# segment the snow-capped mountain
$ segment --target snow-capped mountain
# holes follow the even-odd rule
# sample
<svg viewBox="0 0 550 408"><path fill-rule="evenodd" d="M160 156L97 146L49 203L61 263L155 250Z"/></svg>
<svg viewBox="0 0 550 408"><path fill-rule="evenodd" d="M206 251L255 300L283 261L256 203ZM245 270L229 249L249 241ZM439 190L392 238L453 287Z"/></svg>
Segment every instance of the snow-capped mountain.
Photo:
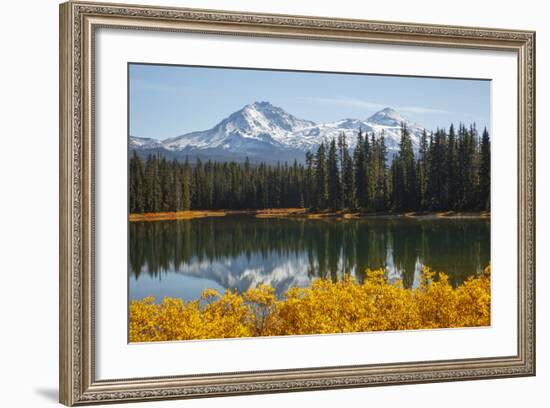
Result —
<svg viewBox="0 0 550 408"><path fill-rule="evenodd" d="M170 150L180 150L190 146L197 148L206 148L221 147L227 149L237 148L241 149L257 142L284 146L286 137L296 130L315 125L315 122L299 119L280 108L272 105L268 102L257 102L248 105L224 119L213 128L208 130L195 132L164 140L164 145Z"/></svg>
<svg viewBox="0 0 550 408"><path fill-rule="evenodd" d="M320 144L321 141L327 141L337 137L340 133L344 132L348 139L348 143L351 148L355 147L359 130L366 132L370 135L375 134L375 137L379 137L383 134L385 138L385 143L388 149L389 156L398 151L401 134L401 122L405 123L411 134L413 146L417 151L420 140L424 128L412 122L391 108L384 108L368 118L364 120L354 119L347 119L316 125L302 129L294 133L289 139L289 144L304 150L313 149Z"/></svg>
<svg viewBox="0 0 550 408"><path fill-rule="evenodd" d="M163 142L159 140L151 138L143 138L131 137L130 140L130 147L134 149L150 149L163 148L164 146Z"/></svg>
<svg viewBox="0 0 550 408"><path fill-rule="evenodd" d="M268 102L254 102L231 114L211 129L193 132L161 141L156 139L130 137L130 148L143 155L154 151L162 153L172 158L197 157L203 159L243 161L246 157L253 161L303 161L306 151L316 149L321 142L331 140L343 132L346 134L350 148L354 148L359 130L380 137L383 133L390 158L397 151L401 135L401 123L405 123L411 132L413 146L416 150L424 128L410 121L391 108L385 108L364 120L348 118L333 122L317 124L311 121L298 118Z"/></svg>
<svg viewBox="0 0 550 408"><path fill-rule="evenodd" d="M392 108L384 108L371 116L367 119L367 123L371 128L370 132L373 132L377 135L384 133L390 155L398 151L401 137L401 123L405 123L410 133L414 150L417 152L419 147L422 134L425 130L429 134L428 130L421 126L409 120L404 116L400 114Z"/></svg>

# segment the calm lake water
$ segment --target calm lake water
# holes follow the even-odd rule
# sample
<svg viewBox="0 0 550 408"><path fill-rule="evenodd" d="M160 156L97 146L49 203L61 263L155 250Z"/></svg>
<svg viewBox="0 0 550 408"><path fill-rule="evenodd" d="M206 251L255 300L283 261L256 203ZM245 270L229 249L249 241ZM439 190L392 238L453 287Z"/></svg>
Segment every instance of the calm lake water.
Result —
<svg viewBox="0 0 550 408"><path fill-rule="evenodd" d="M227 287L241 292L260 283L269 283L280 296L291 286L308 286L311 280L318 276L338 280L347 272L362 282L366 269L385 268L390 279L402 279L406 288L418 285L420 270L423 265L448 274L453 285L459 285L468 277L481 271L490 262L490 221L477 219L399 220L377 219L342 220L266 219L238 215L187 220L130 223L129 274L129 299L139 299L152 295L159 301L165 296L178 297L188 300L197 299L204 288L213 288L223 292Z"/></svg>

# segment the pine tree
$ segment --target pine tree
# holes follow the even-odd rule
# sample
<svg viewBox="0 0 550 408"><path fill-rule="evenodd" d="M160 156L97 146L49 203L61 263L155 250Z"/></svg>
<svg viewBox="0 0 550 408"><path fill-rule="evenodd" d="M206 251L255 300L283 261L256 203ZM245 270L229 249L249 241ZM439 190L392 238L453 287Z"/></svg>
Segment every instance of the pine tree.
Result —
<svg viewBox="0 0 550 408"><path fill-rule="evenodd" d="M383 130L378 141L376 150L377 158L376 180L376 184L374 202L375 211L385 211L387 207L388 194L387 191L387 172L386 163L387 149L385 143L385 136Z"/></svg>
<svg viewBox="0 0 550 408"><path fill-rule="evenodd" d="M267 169L265 164L261 163L258 167L258 174L257 179L258 184L256 190L256 201L258 208L268 208L268 199L269 195L267 183Z"/></svg>
<svg viewBox="0 0 550 408"><path fill-rule="evenodd" d="M371 133L370 144L367 136L365 145L366 147L366 164L367 170L366 174L367 180L367 199L366 208L370 211L374 210L374 205L376 190L376 181L377 177L378 165L377 143L374 132Z"/></svg>
<svg viewBox="0 0 550 408"><path fill-rule="evenodd" d="M447 178L447 189L448 194L447 201L447 209L458 209L458 193L460 185L459 182L459 171L458 152L456 136L454 126L451 124L448 137L447 144L446 166L447 170L446 174Z"/></svg>
<svg viewBox="0 0 550 408"><path fill-rule="evenodd" d="M182 198L182 210L190 210L191 206L191 170L188 159L186 156L185 162L182 168L181 184Z"/></svg>
<svg viewBox="0 0 550 408"><path fill-rule="evenodd" d="M328 205L329 194L328 191L328 173L326 155L326 151L324 141L319 146L317 152L315 160L316 193L315 206L318 209L326 209Z"/></svg>
<svg viewBox="0 0 550 408"><path fill-rule="evenodd" d="M169 198L169 206L167 211L182 211L182 192L181 185L180 172L178 164L176 160L172 160L167 168L169 172L169 189L170 189L168 194Z"/></svg>
<svg viewBox="0 0 550 408"><path fill-rule="evenodd" d="M485 128L482 135L480 151L479 181L480 187L479 195L480 201L480 208L484 210L490 211L491 203L491 196L490 192L491 188L490 184L491 182L491 162L490 143L489 134L486 128Z"/></svg>
<svg viewBox="0 0 550 408"><path fill-rule="evenodd" d="M339 140L341 171L340 169L342 188L342 202L344 207L350 209L356 209L356 193L355 176L352 157L350 155L345 133L342 132Z"/></svg>
<svg viewBox="0 0 550 408"><path fill-rule="evenodd" d="M428 206L428 197L427 193L428 183L428 166L429 160L428 155L429 149L427 133L424 128L420 141L419 149L418 172L418 181L419 201L419 205L422 209L426 209Z"/></svg>
<svg viewBox="0 0 550 408"><path fill-rule="evenodd" d="M395 211L402 210L403 206L404 197L404 181L403 170L401 161L398 156L394 154L390 167L391 181L392 190L391 191L391 208Z"/></svg>
<svg viewBox="0 0 550 408"><path fill-rule="evenodd" d="M469 208L475 209L479 209L482 205L480 201L479 193L480 189L480 181L479 177L480 173L480 140L475 122L470 126L471 142L469 154L471 155L471 161L472 165L471 170L471 176L472 180L471 183L473 190L471 193Z"/></svg>
<svg viewBox="0 0 550 408"><path fill-rule="evenodd" d="M334 210L342 209L342 188L339 171L338 161L338 157L335 138L333 138L330 143L328 155L327 159L328 181L328 193L329 207Z"/></svg>
<svg viewBox="0 0 550 408"><path fill-rule="evenodd" d="M162 192L161 189L161 181L159 173L159 160L157 155L149 155L145 168L145 212L157 212L161 211Z"/></svg>
<svg viewBox="0 0 550 408"><path fill-rule="evenodd" d="M459 183L458 209L465 210L469 209L472 205L475 194L474 163L474 154L475 150L473 133L461 124L459 128L459 166L460 170Z"/></svg>
<svg viewBox="0 0 550 408"><path fill-rule="evenodd" d="M160 204L160 211L169 211L170 208L172 208L173 203L170 201L172 197L171 193L170 188L172 184L171 179L171 175L168 168L168 163L165 156L161 158L159 165L160 189L160 195L161 199Z"/></svg>
<svg viewBox="0 0 550 408"><path fill-rule="evenodd" d="M308 150L305 157L306 166L305 185L303 191L304 198L304 202L305 206L309 208L314 205L315 190L314 175L314 157L312 153Z"/></svg>
<svg viewBox="0 0 550 408"><path fill-rule="evenodd" d="M429 151L428 190L429 209L436 211L446 207L447 187L447 178L446 174L447 170L446 161L446 136L444 131L438 128L431 139Z"/></svg>
<svg viewBox="0 0 550 408"><path fill-rule="evenodd" d="M397 184L400 189L397 195L398 199L396 203L396 208L403 210L415 210L418 206L417 188L416 165L412 144L412 140L408 129L405 123L402 123L401 128L401 138L398 159L399 163L398 171L399 169L398 177L403 179Z"/></svg>
<svg viewBox="0 0 550 408"><path fill-rule="evenodd" d="M192 209L205 209L205 204L203 199L204 195L203 193L204 181L204 174L202 162L200 158L197 158L195 166L193 171L192 192Z"/></svg>
<svg viewBox="0 0 550 408"><path fill-rule="evenodd" d="M130 180L129 185L129 205L131 213L143 213L145 210L145 189L144 170L142 162L134 149L129 165L129 176Z"/></svg>
<svg viewBox="0 0 550 408"><path fill-rule="evenodd" d="M203 181L204 185L202 187L203 197L202 199L203 203L203 207L206 209L212 209L213 203L213 185L214 181L213 174L213 163L209 160L204 167L204 177Z"/></svg>
<svg viewBox="0 0 550 408"><path fill-rule="evenodd" d="M354 162L355 179L356 189L356 196L358 203L359 207L366 208L367 204L367 174L366 165L364 140L361 129L360 129L357 136L357 143L354 152L353 158Z"/></svg>

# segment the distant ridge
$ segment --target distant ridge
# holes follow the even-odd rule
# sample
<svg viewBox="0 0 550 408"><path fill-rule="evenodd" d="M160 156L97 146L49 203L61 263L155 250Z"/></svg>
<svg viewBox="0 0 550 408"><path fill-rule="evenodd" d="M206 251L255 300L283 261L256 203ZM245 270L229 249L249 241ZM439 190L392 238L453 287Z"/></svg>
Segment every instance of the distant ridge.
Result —
<svg viewBox="0 0 550 408"><path fill-rule="evenodd" d="M414 150L418 149L420 137L425 128L412 122L395 110L389 107L384 108L364 120L348 118L333 122L318 124L312 121L298 118L281 108L277 107L266 101L251 103L223 119L211 129L193 132L163 140L148 138L130 137L130 148L143 156L155 152L170 158L182 159L186 157L226 161L232 160L243 161L248 157L252 162L304 161L306 151L315 149L323 142L336 137L344 131L351 149L355 146L359 129L370 134L374 132L377 137L384 133L389 158L398 151L401 134L401 123L405 123L410 131Z"/></svg>

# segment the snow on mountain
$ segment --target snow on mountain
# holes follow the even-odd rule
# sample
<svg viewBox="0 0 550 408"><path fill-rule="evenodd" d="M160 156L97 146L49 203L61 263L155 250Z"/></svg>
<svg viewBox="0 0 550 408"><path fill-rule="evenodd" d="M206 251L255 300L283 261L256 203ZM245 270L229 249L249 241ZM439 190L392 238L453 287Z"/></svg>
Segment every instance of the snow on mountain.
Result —
<svg viewBox="0 0 550 408"><path fill-rule="evenodd" d="M379 137L383 134L385 138L385 142L390 156L398 151L401 134L401 123L405 123L410 132L414 150L418 149L420 138L425 128L412 122L391 108L384 108L365 120L353 119L349 118L333 122L312 125L293 132L286 137L285 143L288 145L304 151L315 149L320 143L329 141L333 138L337 138L343 131L346 134L349 146L352 148L356 145L358 132L361 130L364 136L366 131L370 136L374 132L375 137Z"/></svg>
<svg viewBox="0 0 550 408"><path fill-rule="evenodd" d="M287 143L292 146L305 151L315 149L320 143L329 141L333 138L337 138L343 131L348 139L348 143L351 147L355 146L358 133L360 129L364 132L372 130L369 124L364 121L356 119L344 119L338 121L313 125L299 130L288 136Z"/></svg>
<svg viewBox="0 0 550 408"><path fill-rule="evenodd" d="M221 147L231 150L237 148L241 149L252 142L265 142L284 146L286 136L298 129L316 124L310 121L299 119L279 108L272 105L268 102L255 102L228 116L213 128L208 130L190 133L163 141L164 146L172 150L180 150L188 146L199 148L208 148Z"/></svg>
<svg viewBox="0 0 550 408"><path fill-rule="evenodd" d="M308 150L314 150L322 142L331 140L343 132L346 134L350 148L355 146L359 130L380 137L383 133L390 158L398 150L401 133L401 123L405 123L410 130L413 146L416 150L424 128L410 121L392 108L385 108L364 120L348 118L333 122L318 124L308 120L300 119L277 107L268 102L254 102L233 113L210 129L186 134L161 141L153 139L130 138L130 148L143 152L153 149L170 153L171 157L195 156L220 160L242 160L246 157L256 161L277 161L304 160L304 153Z"/></svg>
<svg viewBox="0 0 550 408"><path fill-rule="evenodd" d="M387 107L377 112L367 119L368 122L371 122L381 126L395 127L399 127L401 124L401 122L409 122L405 117L401 116L398 112L391 108Z"/></svg>
<svg viewBox="0 0 550 408"><path fill-rule="evenodd" d="M163 142L160 141L156 139L150 138L142 138L130 136L129 144L131 149L150 149L163 148Z"/></svg>
<svg viewBox="0 0 550 408"><path fill-rule="evenodd" d="M411 121L391 108L387 107L377 112L368 118L366 121L370 126L371 128L370 132L373 132L377 135L384 133L385 137L386 145L388 148L389 154L396 153L399 149L399 145L401 137L401 123L405 123L410 133L414 151L418 151L422 134L427 129Z"/></svg>

